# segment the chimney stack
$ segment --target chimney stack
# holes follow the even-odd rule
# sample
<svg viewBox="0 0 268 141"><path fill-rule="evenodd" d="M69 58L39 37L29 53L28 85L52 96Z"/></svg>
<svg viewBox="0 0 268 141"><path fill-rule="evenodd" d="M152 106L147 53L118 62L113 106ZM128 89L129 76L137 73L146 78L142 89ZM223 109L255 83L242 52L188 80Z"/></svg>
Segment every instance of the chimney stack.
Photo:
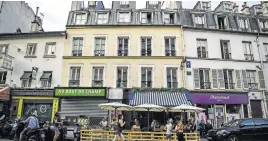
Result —
<svg viewBox="0 0 268 141"><path fill-rule="evenodd" d="M238 13L239 9L238 11L238 5L236 5L236 2L232 2L232 6L233 10L231 10L235 13Z"/></svg>
<svg viewBox="0 0 268 141"><path fill-rule="evenodd" d="M40 7L36 7L36 13L33 21L31 25L31 32L39 32L39 29L40 25L38 19L37 21L38 15L37 17L39 8Z"/></svg>
<svg viewBox="0 0 268 141"><path fill-rule="evenodd" d="M249 11L249 7L247 6L247 2L244 2L243 6L242 4L242 10L241 8L242 13L247 14L251 13Z"/></svg>

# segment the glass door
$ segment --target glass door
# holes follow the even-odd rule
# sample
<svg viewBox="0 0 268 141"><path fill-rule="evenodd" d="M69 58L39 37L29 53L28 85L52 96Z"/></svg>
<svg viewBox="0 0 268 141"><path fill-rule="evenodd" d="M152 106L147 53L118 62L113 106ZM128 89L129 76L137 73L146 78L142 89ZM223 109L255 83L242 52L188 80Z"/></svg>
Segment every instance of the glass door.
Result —
<svg viewBox="0 0 268 141"><path fill-rule="evenodd" d="M224 110L224 106L222 105L217 105L215 106L215 110L216 124L217 129L218 128L223 124L225 120L224 119L224 115L225 111Z"/></svg>

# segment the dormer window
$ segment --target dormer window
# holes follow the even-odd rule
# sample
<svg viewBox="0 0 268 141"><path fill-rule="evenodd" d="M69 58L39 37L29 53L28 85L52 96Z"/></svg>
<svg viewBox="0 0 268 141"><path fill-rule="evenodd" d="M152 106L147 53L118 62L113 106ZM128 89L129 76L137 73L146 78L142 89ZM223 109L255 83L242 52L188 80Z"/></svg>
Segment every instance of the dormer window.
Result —
<svg viewBox="0 0 268 141"><path fill-rule="evenodd" d="M242 31L247 31L248 27L249 29L249 24L248 19L244 18L240 18L239 21L239 26Z"/></svg>
<svg viewBox="0 0 268 141"><path fill-rule="evenodd" d="M260 21L260 28L263 30L268 30L268 20L264 20L266 21Z"/></svg>
<svg viewBox="0 0 268 141"><path fill-rule="evenodd" d="M107 24L108 22L108 13L98 13L97 16L97 23L100 24Z"/></svg>
<svg viewBox="0 0 268 141"><path fill-rule="evenodd" d="M204 15L195 15L194 20L195 25L198 27L203 27L205 23L205 20Z"/></svg>
<svg viewBox="0 0 268 141"><path fill-rule="evenodd" d="M151 12L143 12L145 13L141 13L141 23L152 23L153 19L152 14Z"/></svg>
<svg viewBox="0 0 268 141"><path fill-rule="evenodd" d="M86 14L84 13L79 13L81 14L76 14L75 19L75 24L78 25L85 24L86 22Z"/></svg>
<svg viewBox="0 0 268 141"><path fill-rule="evenodd" d="M219 16L217 17L218 23L218 25L219 29L226 30L228 25L227 20L228 22L227 17L223 16Z"/></svg>
<svg viewBox="0 0 268 141"><path fill-rule="evenodd" d="M119 22L122 23L129 23L130 21L130 13L128 12L120 12L119 15Z"/></svg>
<svg viewBox="0 0 268 141"><path fill-rule="evenodd" d="M149 8L158 8L159 1L149 1L149 2L148 5L149 3Z"/></svg>
<svg viewBox="0 0 268 141"><path fill-rule="evenodd" d="M232 9L232 5L228 3L227 2L224 6L226 11L231 11Z"/></svg>
<svg viewBox="0 0 268 141"><path fill-rule="evenodd" d="M203 10L209 10L210 8L209 2L202 2L202 6Z"/></svg>
<svg viewBox="0 0 268 141"><path fill-rule="evenodd" d="M121 8L125 8L129 7L129 1L120 1L120 6Z"/></svg>
<svg viewBox="0 0 268 141"><path fill-rule="evenodd" d="M174 24L175 22L175 13L165 13L164 16L164 23L167 24Z"/></svg>

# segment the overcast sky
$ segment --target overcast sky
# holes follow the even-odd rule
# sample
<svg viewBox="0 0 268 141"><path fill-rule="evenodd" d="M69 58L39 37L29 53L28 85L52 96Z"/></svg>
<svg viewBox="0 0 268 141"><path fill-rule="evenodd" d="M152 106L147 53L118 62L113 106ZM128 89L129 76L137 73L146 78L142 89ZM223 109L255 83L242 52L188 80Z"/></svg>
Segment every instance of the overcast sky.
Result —
<svg viewBox="0 0 268 141"><path fill-rule="evenodd" d="M43 26L44 30L47 31L58 31L65 30L65 26L66 24L69 11L71 8L71 1L69 0L55 0L51 1L43 0L33 0L29 1L26 1L33 9L35 12L37 5L39 8L39 12L44 13ZM197 1L183 1L182 4L183 4L183 8L193 8ZM138 0L136 4L137 8L145 8L145 0ZM112 1L106 0L103 1L105 8L111 8ZM259 4L261 2L255 1L248 1L246 5L251 6L255 4ZM220 2L221 1L212 1L211 4L213 10ZM235 3L241 8L244 2L240 1Z"/></svg>

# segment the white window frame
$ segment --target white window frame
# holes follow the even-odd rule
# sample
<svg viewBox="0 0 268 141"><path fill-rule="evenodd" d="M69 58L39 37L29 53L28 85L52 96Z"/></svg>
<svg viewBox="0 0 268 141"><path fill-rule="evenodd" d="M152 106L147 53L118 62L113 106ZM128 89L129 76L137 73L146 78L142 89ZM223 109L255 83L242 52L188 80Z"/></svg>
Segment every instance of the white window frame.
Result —
<svg viewBox="0 0 268 141"><path fill-rule="evenodd" d="M0 52L4 54L8 54L9 44L0 44ZM3 50L4 48L4 52ZM28 47L28 46L27 45L27 47Z"/></svg>
<svg viewBox="0 0 268 141"><path fill-rule="evenodd" d="M81 68L80 73L80 79L79 77L80 82L78 83L80 83L79 87L82 87L83 85L83 80L82 82L83 74L83 70L84 64L68 64L68 81L65 83L68 83L64 85L67 86L69 86L69 82L70 78L71 67L80 67Z"/></svg>
<svg viewBox="0 0 268 141"><path fill-rule="evenodd" d="M7 83L7 79L8 73L7 71L0 71L0 82L2 82L4 77L4 74L6 74L6 76L5 85Z"/></svg>
<svg viewBox="0 0 268 141"><path fill-rule="evenodd" d="M56 42L48 42L47 44L46 42L45 52L45 56L55 56L56 54L55 55L56 51ZM53 46L51 49L50 46ZM52 54L53 51L55 53ZM48 53L49 51L50 53Z"/></svg>
<svg viewBox="0 0 268 141"><path fill-rule="evenodd" d="M31 88L33 83L33 79L22 79L21 82L21 87L24 88ZM23 82L26 81L27 85L27 87L23 87ZM31 86L29 86L29 82L31 81Z"/></svg>
<svg viewBox="0 0 268 141"><path fill-rule="evenodd" d="M120 67L126 67L127 69L127 88L131 88L132 87L130 83L131 81L130 82L131 77L130 72L131 74L131 69L130 71L131 67L130 66L132 65L127 64L129 65L125 64L127 65L121 64L123 65L116 65L112 66L114 67L114 80L115 78L113 87L116 88L117 80L117 68Z"/></svg>
<svg viewBox="0 0 268 141"><path fill-rule="evenodd" d="M155 73L154 69L155 71L155 66L153 65L147 64L149 65L139 65L138 76L139 79L137 84L139 85L136 87L141 87L141 79L142 81L141 74L141 68L144 67L151 67L152 69L152 88L155 88L155 82L156 84L155 79Z"/></svg>
<svg viewBox="0 0 268 141"><path fill-rule="evenodd" d="M231 10L232 9L232 5L229 3L225 3L224 6L225 10Z"/></svg>
<svg viewBox="0 0 268 141"><path fill-rule="evenodd" d="M107 86L106 85L106 75L107 65L105 64L96 64L92 63L94 64L90 64L90 75L89 73L90 79L89 86L92 86L92 82L94 77L93 74L93 67L103 67L104 68L103 71L103 87Z"/></svg>
<svg viewBox="0 0 268 141"><path fill-rule="evenodd" d="M260 21L260 27L263 28L268 29L268 20L264 21Z"/></svg>
<svg viewBox="0 0 268 141"><path fill-rule="evenodd" d="M178 20L176 18L176 13L170 12L166 12L164 13L163 14L163 23L166 24L171 24L173 23L170 23L170 15L173 14L174 16L174 20L173 18L174 22L173 24L175 24L176 22L174 21ZM168 16L169 23L166 23L165 20L168 19L164 16L168 15L169 17Z"/></svg>
<svg viewBox="0 0 268 141"><path fill-rule="evenodd" d="M86 35L72 35L71 38L70 47L70 51L69 52L70 56L72 56L73 46L73 42L74 38L83 38L83 43L82 52L82 56L84 56L84 52L85 46Z"/></svg>
<svg viewBox="0 0 268 141"><path fill-rule="evenodd" d="M86 24L87 20L87 13L75 13L74 20L74 24L77 25L82 25ZM77 16L80 15L81 15L81 18L79 23L77 23ZM81 21L86 20L83 22ZM84 15L84 19L83 17Z"/></svg>
<svg viewBox="0 0 268 141"><path fill-rule="evenodd" d="M105 12L107 13L96 13L96 20L95 21L97 24L108 24L109 20L109 12ZM99 22L99 15L106 15L107 17L107 18L106 21L107 19L106 23L103 23L103 21L100 23ZM103 17L103 19L104 19L104 18Z"/></svg>
<svg viewBox="0 0 268 141"><path fill-rule="evenodd" d="M242 29L249 29L250 28L248 18L247 19L241 18L239 18L238 24L241 30Z"/></svg>
<svg viewBox="0 0 268 141"><path fill-rule="evenodd" d="M37 52L37 43L28 43L27 45L26 52L26 56L36 56ZM29 46L34 46L35 47L34 49L35 51L33 55L33 51L32 49L31 53L28 53Z"/></svg>
<svg viewBox="0 0 268 141"><path fill-rule="evenodd" d="M209 3L211 2L201 2L201 8L204 10L209 10L211 8Z"/></svg>
<svg viewBox="0 0 268 141"><path fill-rule="evenodd" d="M130 55L131 51L131 35L127 35L121 34L123 35L116 35L116 39L115 37L116 41L115 47L116 45L115 55L118 56L118 48L119 50L118 46L119 42L118 41L119 38L128 38L128 56L132 56Z"/></svg>
<svg viewBox="0 0 268 141"><path fill-rule="evenodd" d="M163 76L164 84L162 86L165 88L167 88L167 68L177 68L177 74L178 88L182 87L181 86L181 78L179 77L180 75L180 65L164 65L163 69L164 69L163 73L164 71L164 76L163 74L164 78Z"/></svg>
<svg viewBox="0 0 268 141"><path fill-rule="evenodd" d="M151 47L152 51L151 52L151 56L154 56L155 45L154 42L155 36L153 35L144 35L146 34L138 36L138 44L139 42L138 47L139 50L137 55L140 56L141 56L141 48L142 50L141 42L142 37L143 38L150 37L152 41L151 42Z"/></svg>
<svg viewBox="0 0 268 141"><path fill-rule="evenodd" d="M199 25L205 25L205 16L203 15L195 15L194 18L194 24ZM198 23L201 21L203 23Z"/></svg>
<svg viewBox="0 0 268 141"><path fill-rule="evenodd" d="M149 24L153 23L154 18L152 17L154 16L153 13L154 12L140 12L140 23L143 24ZM148 23L147 14L150 13L151 13L151 23ZM144 14L146 13L146 23L143 23L142 20L143 19L142 16Z"/></svg>
<svg viewBox="0 0 268 141"><path fill-rule="evenodd" d="M206 55L206 57L202 56L202 54L201 54L201 58L208 58L208 51L207 52L208 48L207 45L208 45L207 39L204 38L202 39L202 38L198 38L196 39L196 44L197 44L197 46L196 49L198 49L198 47L203 47L201 46L200 40L201 42L205 42L205 55ZM204 52L201 48L201 52ZM198 54L197 54L197 57L198 57ZM198 52L197 52L198 53Z"/></svg>
<svg viewBox="0 0 268 141"><path fill-rule="evenodd" d="M120 5L129 5L129 1L120 1Z"/></svg>
<svg viewBox="0 0 268 141"><path fill-rule="evenodd" d="M212 76L211 75L212 69L200 68L198 69L199 73L199 77L200 89L202 89L201 86L201 82L205 82L203 83L205 84L206 83L205 78L206 80L206 75L204 75L205 74L205 70L208 70L208 74L209 80L208 80L210 84L210 89L212 89ZM201 81L200 72L200 70L203 70L203 77L204 79L205 80ZM206 90L205 88L204 90Z"/></svg>
<svg viewBox="0 0 268 141"><path fill-rule="evenodd" d="M225 69L223 69L223 79L224 77L224 71L227 71L227 79L228 83L227 81L228 85L228 88L229 86L228 91L230 88L229 75L228 71L229 73L231 70L232 79L232 83L234 83L233 87L234 88L230 90L236 89L235 83L236 85L235 80L236 82L234 75L235 71L234 73L235 70ZM225 81L224 82L225 84ZM225 87L225 89L226 89L226 88Z"/></svg>
<svg viewBox="0 0 268 141"><path fill-rule="evenodd" d="M167 34L163 36L162 39L164 40L162 40L163 54L165 57L165 39L168 38L175 38L175 47L176 53L175 51L175 56L178 56L179 54L179 45L178 47L179 41L179 36L178 36L174 34L175 35L169 34Z"/></svg>
<svg viewBox="0 0 268 141"><path fill-rule="evenodd" d="M260 85L257 78L257 74L258 72L254 70L246 70L246 75L248 86L248 88L250 88L250 84L254 84L253 83L257 84L257 87L255 88L259 88L259 84ZM251 80L252 76L254 76L254 80L252 81L251 82L252 78ZM248 77L249 75L250 79L249 81Z"/></svg>
<svg viewBox="0 0 268 141"><path fill-rule="evenodd" d="M96 45L95 39L98 38L105 38L105 52L104 56L110 56L106 53L109 53L107 52L108 40L108 35L100 34L93 34L92 43L92 56L95 56L95 43Z"/></svg>
<svg viewBox="0 0 268 141"><path fill-rule="evenodd" d="M130 23L131 21L131 13L129 12L118 12L118 22L121 23ZM121 18L121 16L122 14L124 18ZM128 18L126 21L126 16L128 16ZM123 21L120 20L123 19Z"/></svg>

